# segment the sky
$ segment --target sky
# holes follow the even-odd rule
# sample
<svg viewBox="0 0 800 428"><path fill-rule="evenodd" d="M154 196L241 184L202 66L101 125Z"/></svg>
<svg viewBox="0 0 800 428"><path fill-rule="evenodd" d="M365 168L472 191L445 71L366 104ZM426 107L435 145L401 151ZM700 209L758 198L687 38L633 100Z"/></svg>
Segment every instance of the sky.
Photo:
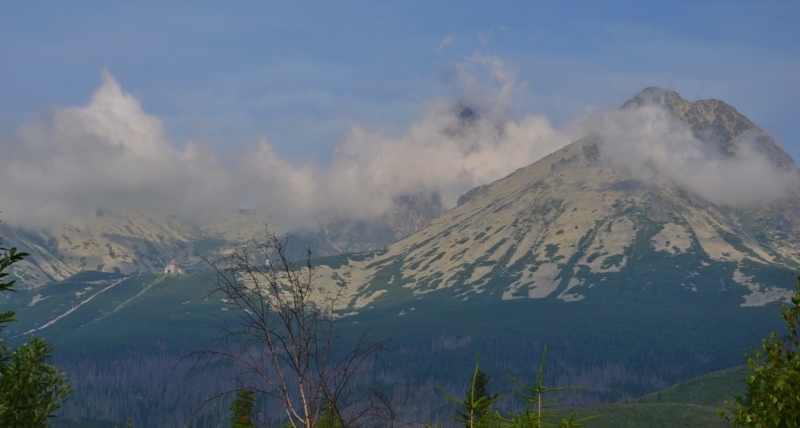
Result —
<svg viewBox="0 0 800 428"><path fill-rule="evenodd" d="M793 158L800 159L800 45L800 3L785 1L598 2L358 1L328 2L45 2L0 0L0 147L5 153L0 178L15 184L13 174L27 175L32 183L18 183L21 192L0 191L0 209L13 219L36 207L44 221L82 208L128 200L172 201L176 191L184 195L181 207L191 212L207 205L190 203L212 193L221 205L262 205L276 198L293 199L283 217L314 210L307 200L334 192L337 198L317 209L352 217L354 206L367 217L387 210L393 197L409 192L436 191L452 206L459 193L499 178L569 142L583 117L623 103L648 85L675 90L688 100L714 98L728 102L773 136ZM450 139L453 122L445 113L465 105L478 111L488 127L458 141ZM230 190L256 186L267 196ZM490 129L500 127L518 137L496 136ZM427 165L430 158L454 158ZM410 150L424 155L407 158Z"/></svg>

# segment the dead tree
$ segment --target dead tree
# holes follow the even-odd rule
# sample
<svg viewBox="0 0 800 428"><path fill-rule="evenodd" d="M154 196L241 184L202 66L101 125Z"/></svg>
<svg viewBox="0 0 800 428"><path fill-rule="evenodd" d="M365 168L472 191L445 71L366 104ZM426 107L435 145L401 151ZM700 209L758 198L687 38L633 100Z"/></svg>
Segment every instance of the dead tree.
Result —
<svg viewBox="0 0 800 428"><path fill-rule="evenodd" d="M212 396L207 402L244 390L252 391L255 397L278 403L284 415L259 415L260 422L278 419L295 427L354 427L379 424L389 426L393 415L390 398L367 379L369 369L385 348L386 342L364 334L357 340L343 341L337 333L335 311L342 297L343 287L324 289L315 286L309 250L303 268L297 269L285 252L290 237L281 238L268 231L264 242L253 242L252 248L238 248L218 262L208 262L216 272L216 287L213 291L231 311L231 317L222 320L219 337L203 350L191 353L186 357L195 357L195 368L209 364L233 364L235 386Z"/></svg>

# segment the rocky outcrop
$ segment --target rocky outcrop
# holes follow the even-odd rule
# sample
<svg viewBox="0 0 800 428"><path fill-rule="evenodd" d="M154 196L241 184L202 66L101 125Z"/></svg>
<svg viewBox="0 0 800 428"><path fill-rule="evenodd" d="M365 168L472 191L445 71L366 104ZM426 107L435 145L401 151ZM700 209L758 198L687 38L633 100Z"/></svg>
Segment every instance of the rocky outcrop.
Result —
<svg viewBox="0 0 800 428"><path fill-rule="evenodd" d="M643 90L632 99L623 104L622 108L634 108L651 102L662 106L668 110L676 117L687 124L697 138L714 146L724 154L731 156L747 141L764 154L777 166L784 169L795 169L795 163L791 156L778 146L769 135L730 105L722 101L712 99L690 102L684 99L676 92L655 87L650 87Z"/></svg>

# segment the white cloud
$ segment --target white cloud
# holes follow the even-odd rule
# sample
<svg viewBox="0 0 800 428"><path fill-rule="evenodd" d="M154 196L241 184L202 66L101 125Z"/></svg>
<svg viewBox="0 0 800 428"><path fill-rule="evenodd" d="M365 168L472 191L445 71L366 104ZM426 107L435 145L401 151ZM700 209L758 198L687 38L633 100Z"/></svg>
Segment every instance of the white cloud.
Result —
<svg viewBox="0 0 800 428"><path fill-rule="evenodd" d="M289 229L315 227L332 220L345 218L368 219L377 217L392 209L397 198L417 194L438 195L446 206L454 206L459 195L478 185L496 180L568 143L543 116L530 115L510 120L506 114L521 88L514 83L515 75L495 57L475 57L457 66L456 77L461 95L457 101L436 98L424 107L424 113L398 137L383 129L367 129L354 123L343 142L334 148L328 169L314 162L296 163L279 156L266 137L261 137L255 149L246 152L226 170L212 152L190 141L180 151L166 139L162 120L143 112L140 101L125 91L107 71L103 71L103 81L87 106L60 108L45 112L20 128L14 138L3 140L0 205L4 220L11 224L39 227L73 217L92 217L98 209L141 205L181 214L236 207L240 203L266 210L279 225ZM487 85L474 73L486 69L491 84Z"/></svg>
<svg viewBox="0 0 800 428"><path fill-rule="evenodd" d="M486 30L482 31L478 34L481 45L485 46L492 43L496 40L497 33L504 32L508 31L508 27L504 26L493 26Z"/></svg>
<svg viewBox="0 0 800 428"><path fill-rule="evenodd" d="M635 109L611 109L592 112L564 129L574 137L597 133L603 138L601 154L605 161L628 171L640 180L649 181L666 179L686 190L717 204L738 207L749 206L785 196L800 183L797 172L779 169L761 152L755 148L755 142L744 136L739 143L739 150L731 157L724 155L714 146L697 139L689 128L658 105L649 104Z"/></svg>
<svg viewBox="0 0 800 428"><path fill-rule="evenodd" d="M217 159L212 153L189 141L182 151L173 148L165 138L162 120L144 113L138 100L122 90L118 82L104 69L103 82L86 107L61 108L43 113L20 128L14 138L0 142L4 155L0 162L0 178L3 184L0 194L0 210L7 222L32 226L62 221L66 218L93 215L97 209L122 205L145 205L165 208L170 211L188 212L232 203L220 198L225 196L230 184L230 175L221 168Z"/></svg>
<svg viewBox="0 0 800 428"><path fill-rule="evenodd" d="M456 40L455 36L450 35L446 37L445 37L437 48L436 51L437 54L441 52L443 48L449 45L455 41Z"/></svg>
<svg viewBox="0 0 800 428"><path fill-rule="evenodd" d="M448 209L469 189L501 178L590 133L600 133L605 141L602 152L606 159L645 180L662 176L714 202L732 205L752 203L783 194L796 177L775 170L758 152L745 144L733 159L709 151L688 129L655 105L635 110L603 110L591 112L558 130L545 116L529 114L515 117L509 113L521 98L524 86L516 82L516 73L494 56L475 56L452 68L459 93L452 99L434 99L425 105L419 118L399 134L379 127L371 130L353 123L343 141L334 148L327 168L313 162L296 163L279 156L266 136L225 169L211 151L191 141L178 150L165 137L162 120L144 112L138 99L125 92L107 71L103 71L103 82L87 106L56 109L43 113L17 130L16 135L0 141L3 156L0 160L0 209L3 220L13 225L36 227L63 221L69 217L93 217L97 209L144 205L179 215L235 208L239 204L264 209L282 229L314 228L337 219L372 219L389 212L399 198L414 195L436 195Z"/></svg>
<svg viewBox="0 0 800 428"><path fill-rule="evenodd" d="M514 82L514 75L495 57L475 57L458 67L456 78L462 91L459 101L437 99L428 103L421 118L413 123L398 137L382 129L369 130L354 124L344 141L333 150L329 168L325 170L312 163L294 165L278 157L266 139L262 139L258 152L248 155L245 169L251 183L271 183L260 187L265 191L253 196L257 205L268 206L271 200L282 201L277 218L297 223L294 227L315 223L318 219L347 218L370 219L390 211L397 197L420 194L437 194L448 208L454 206L458 197L473 187L499 179L517 169L533 162L568 143L567 137L557 131L544 116L527 115L517 119L508 118L507 112L521 89ZM488 88L469 70L474 66L488 69L494 86Z"/></svg>

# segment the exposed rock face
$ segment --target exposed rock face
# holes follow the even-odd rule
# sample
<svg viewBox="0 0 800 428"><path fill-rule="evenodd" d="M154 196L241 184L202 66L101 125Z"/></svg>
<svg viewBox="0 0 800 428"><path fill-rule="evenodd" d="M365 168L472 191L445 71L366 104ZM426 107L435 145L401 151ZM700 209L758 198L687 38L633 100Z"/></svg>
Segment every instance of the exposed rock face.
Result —
<svg viewBox="0 0 800 428"><path fill-rule="evenodd" d="M637 96L623 104L622 108L633 108L649 103L655 103L661 105L682 121L688 125L698 139L714 145L724 154L733 155L739 148L744 139L752 140L756 148L766 154L773 163L782 168L795 168L795 162L785 151L780 148L768 134L758 127L733 107L722 101L711 99L692 102L686 101L675 92L655 87L649 87L642 91Z"/></svg>
<svg viewBox="0 0 800 428"><path fill-rule="evenodd" d="M458 198L457 202L457 206L460 206L467 202L473 198L479 193L489 185L482 185L474 188Z"/></svg>

